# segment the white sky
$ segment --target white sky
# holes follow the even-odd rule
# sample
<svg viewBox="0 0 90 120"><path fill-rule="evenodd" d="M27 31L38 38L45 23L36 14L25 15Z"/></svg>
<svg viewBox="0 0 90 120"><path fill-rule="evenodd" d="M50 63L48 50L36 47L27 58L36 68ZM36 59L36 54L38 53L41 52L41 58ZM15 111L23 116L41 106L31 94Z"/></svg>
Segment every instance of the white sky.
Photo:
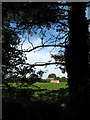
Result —
<svg viewBox="0 0 90 120"><path fill-rule="evenodd" d="M50 47L45 47L47 48L43 48L42 50L35 52L33 51L28 53L27 54L27 63L34 64L36 62L46 62L50 60L51 60L50 51L52 48ZM44 71L48 70L48 72L43 74L43 77L41 78L46 79L48 76L48 74L54 73L57 75L55 76L63 77L63 76L67 77L67 73L63 74L59 68L58 69L54 69L57 67L54 65L50 65L45 68L45 66L39 66L35 67L36 69L36 71L43 70ZM41 43L41 39L39 38L35 38L37 37L33 38L34 39L30 41L33 41L34 46L40 45ZM30 47L30 44L27 42L25 42L23 46L24 49L26 49ZM52 62L54 62L54 59L52 59ZM36 51L38 49L34 50Z"/></svg>

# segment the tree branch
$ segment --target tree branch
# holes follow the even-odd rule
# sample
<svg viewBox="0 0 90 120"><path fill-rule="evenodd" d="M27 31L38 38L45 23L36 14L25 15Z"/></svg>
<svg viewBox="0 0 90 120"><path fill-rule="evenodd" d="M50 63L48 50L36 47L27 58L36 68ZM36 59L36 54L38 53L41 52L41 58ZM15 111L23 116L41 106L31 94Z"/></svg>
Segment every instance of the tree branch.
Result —
<svg viewBox="0 0 90 120"><path fill-rule="evenodd" d="M54 65L56 64L61 65L65 65L65 63L57 62L54 62L50 63L44 63L40 64L42 63L36 64L37 63L33 64L26 63L26 65L29 65L33 67L37 66L41 66Z"/></svg>
<svg viewBox="0 0 90 120"><path fill-rule="evenodd" d="M33 49L27 50L22 50L22 52L30 52L38 48L43 47L67 47L64 45L40 45L38 46L31 48Z"/></svg>
<svg viewBox="0 0 90 120"><path fill-rule="evenodd" d="M60 21L56 21L59 23L63 25L64 26L68 27L69 29L70 26Z"/></svg>

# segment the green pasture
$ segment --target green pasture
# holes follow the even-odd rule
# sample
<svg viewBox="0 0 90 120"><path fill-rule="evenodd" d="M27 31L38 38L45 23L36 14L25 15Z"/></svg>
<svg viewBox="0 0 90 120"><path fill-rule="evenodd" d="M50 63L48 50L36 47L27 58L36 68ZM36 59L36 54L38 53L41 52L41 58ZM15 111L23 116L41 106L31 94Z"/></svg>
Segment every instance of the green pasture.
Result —
<svg viewBox="0 0 90 120"><path fill-rule="evenodd" d="M18 115L25 115L22 117L25 117L26 116L25 120L28 120L27 116L28 118L29 115L31 119L32 118L35 116L37 117L42 116L40 117L45 118L46 115L52 117L53 113L54 113L59 117L60 112L64 117L66 113L62 112L69 104L69 100L68 87L67 82L53 83L42 83L37 82L31 85L30 85L27 83L23 83L17 82L19 83L9 83L10 88L6 88L5 84L3 87L3 93L2 97L3 101L3 109L5 109L3 113L5 115L3 116L8 116L12 117L12 118L17 116L17 117L18 119ZM13 115L9 114L13 111L14 114L19 108L20 110L18 113L17 111L17 115L15 114ZM24 112L23 114L20 114L20 112L21 111L25 111ZM57 111L56 113L53 111ZM10 112L10 113L8 112L9 110ZM46 113L45 114L45 115L42 114ZM48 118L47 116L46 118ZM14 110L15 108L15 111Z"/></svg>
<svg viewBox="0 0 90 120"><path fill-rule="evenodd" d="M22 84L21 82L15 83L17 82L13 83L9 83L7 84L11 87L13 87L17 89L34 89L32 90L36 89L34 90L38 89L42 89L53 90L59 90L61 88L66 89L68 86L67 82L53 83L47 83L37 82L31 85L27 84L29 83L24 83Z"/></svg>
<svg viewBox="0 0 90 120"><path fill-rule="evenodd" d="M38 83L32 84L34 85L41 88L41 89L54 90L59 90L60 88L64 88L64 89L68 87L68 86L67 82L54 83L42 83L36 82ZM31 85L31 87L32 87L32 86Z"/></svg>
<svg viewBox="0 0 90 120"><path fill-rule="evenodd" d="M37 101L44 101L49 103L52 102L65 101L65 98L68 97L68 86L67 82L53 83L47 83L37 82L31 85L30 85L27 83L23 83L23 84L19 82L17 83L8 83L11 88L7 89L4 85L3 96L3 98L7 100L10 99L11 101L11 99L15 101L16 99L16 101L20 101L20 99L24 99L22 100L26 99L34 102Z"/></svg>

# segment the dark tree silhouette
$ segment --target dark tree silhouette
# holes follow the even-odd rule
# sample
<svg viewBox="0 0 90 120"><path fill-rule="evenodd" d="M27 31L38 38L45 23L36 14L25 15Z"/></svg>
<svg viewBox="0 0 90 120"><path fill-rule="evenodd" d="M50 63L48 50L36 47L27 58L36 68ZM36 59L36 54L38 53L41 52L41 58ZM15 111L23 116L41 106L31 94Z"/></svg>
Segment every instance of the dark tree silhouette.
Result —
<svg viewBox="0 0 90 120"><path fill-rule="evenodd" d="M36 3L14 3L16 4L10 3L3 3L3 41L3 69L5 66L6 65L6 70L4 69L3 70L4 75L8 72L9 73L11 73L7 76L13 76L14 73L16 74L20 74L25 77L26 75L26 70L28 73L30 69L33 70L30 68L36 66L41 65L39 64L37 65L38 64L32 65L28 64L25 63L25 59L26 59L23 53L25 52L29 52L40 47L65 47L65 45L59 44L58 38L60 40L66 36L67 36L67 32L66 29L68 26L68 24L66 24L67 15L64 15L67 10L60 8L58 3L39 3L41 4ZM42 42L43 43L39 46L34 47L30 40L28 38L28 41L32 49L23 50L22 47L25 41L25 40L20 43L19 35L21 34L24 38L25 36L26 30L31 36L34 34L38 34L40 37ZM45 31L50 29L53 23L57 26L56 32L57 31L59 31L59 35L61 31L66 33L65 36L59 37L54 37L52 34L50 38L44 42L43 41L44 38L46 33ZM22 68L15 67L17 66L15 65L20 65L18 64L27 65ZM43 64L40 66L45 65L55 64L56 63L49 63L51 62ZM50 45L52 39L56 39L54 43ZM21 44L21 50L18 50L18 45ZM8 45L10 47L6 47L7 40L5 39L8 39ZM17 71L11 72L13 71L12 69L14 69ZM21 53L20 59L18 58ZM9 36L6 36L6 32L7 34ZM59 63L61 62L57 63L57 64L61 64ZM65 20L63 23L64 18ZM27 67L29 65L29 70L28 67ZM56 24L59 23L59 25ZM39 32L36 31L39 30ZM11 43L9 43L10 40ZM50 43L48 42L49 40L50 42ZM4 59L5 58L6 56L6 59ZM38 4L38 6L36 5ZM65 32L64 30L65 28ZM17 49L17 53L16 51ZM23 60L22 58L23 56ZM6 71L6 73L4 72ZM60 19L62 20L59 20ZM44 29L45 28L47 29ZM45 44L46 43L48 44ZM6 55L7 54L9 55ZM12 65L12 68L11 67ZM9 70L9 72L8 71Z"/></svg>
<svg viewBox="0 0 90 120"><path fill-rule="evenodd" d="M2 31L2 60L3 68L2 66L3 70L3 72L2 76L3 74L3 79L9 78L13 76L17 76L18 71L17 73L18 69L19 70L17 66L18 65L20 65L24 63L26 59L25 54L23 54L18 48L19 43L20 45L20 41L19 37L15 32L15 31L10 28L9 27L9 22L4 19L3 18ZM6 22L8 23L5 23Z"/></svg>
<svg viewBox="0 0 90 120"><path fill-rule="evenodd" d="M7 2L4 6L3 4L2 17L2 73L3 83L5 83L6 85L7 81L8 80L4 80L6 79L19 77L21 78L25 78L28 72L30 74L34 72L34 71L30 65L29 66L27 65L25 66L24 64L27 58L26 59L26 54L22 52L19 48L19 46L21 43L20 36L19 38L18 32L20 31L18 31L11 26L11 23L13 15L12 16L12 17L10 16L11 14L9 14L9 10L11 9L8 9L8 4Z"/></svg>
<svg viewBox="0 0 90 120"><path fill-rule="evenodd" d="M90 105L89 100L90 102L90 90L88 89L90 86L89 63L89 58L88 60L89 53L87 41L88 41L88 26L87 21L85 17L85 3L71 3L71 9L69 15L70 19L69 22L70 27L69 40L69 44L66 49L66 67L68 75L68 80L69 88L71 99L71 104L74 112L78 118L82 117L83 118L87 117L88 118L90 116L86 116L89 114L83 110L85 110L87 111ZM88 107L86 110L87 105ZM87 113L87 115L85 114L86 113Z"/></svg>
<svg viewBox="0 0 90 120"><path fill-rule="evenodd" d="M34 34L38 34L41 38L42 44L39 46L34 47L30 40L28 38L28 41L32 47L33 48L25 50L21 49L23 53L24 52L29 52L36 49L40 47L51 47L49 46L64 48L66 49L61 49L63 53L63 54L60 55L60 57L53 55L51 56L55 58L56 62L54 63L36 64L31 66L35 66L39 65L40 66L45 65L56 64L58 63L65 66L65 70L67 70L68 75L68 79L69 89L71 100L71 109L73 112L74 117L83 118L88 118L88 111L87 106L89 109L90 103L90 94L89 96L90 90L90 86L89 77L90 79L89 71L90 73L89 64L89 51L87 42L88 40L88 25L87 21L85 17L85 8L87 3L41 3L37 5L37 3L21 3L15 4L11 7L13 3L8 4L4 3L5 8L5 12L7 9L8 12L6 12L9 16L8 15L10 22L14 23L18 33L19 32L26 34L25 33L25 31L28 31L28 34L32 35ZM45 41L44 40L45 34L46 36L46 31L49 31L51 27L53 29L52 24L55 24L56 29L55 30L60 33L56 36L51 35L51 38ZM61 6L68 6L69 4L69 9L65 9L60 7ZM84 114L84 110L86 110L87 114ZM63 33L64 34L63 36L59 36ZM59 68L63 69L61 66ZM65 13L68 12L68 14ZM39 30L39 32L36 31Z"/></svg>

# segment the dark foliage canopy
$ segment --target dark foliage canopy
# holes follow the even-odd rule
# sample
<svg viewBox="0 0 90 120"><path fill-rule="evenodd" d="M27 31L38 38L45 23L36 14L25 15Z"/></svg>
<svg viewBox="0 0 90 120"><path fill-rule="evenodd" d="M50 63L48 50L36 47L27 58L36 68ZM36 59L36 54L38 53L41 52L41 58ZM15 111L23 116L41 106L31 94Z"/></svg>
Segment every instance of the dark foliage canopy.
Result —
<svg viewBox="0 0 90 120"><path fill-rule="evenodd" d="M71 35L69 30L72 23L70 22L71 20L71 11L69 10L73 9L69 7L73 5L70 3L48 3L50 2L44 3L21 3L17 2L19 3L3 3L3 25L4 31L7 30L7 28L12 31L15 37L17 37L17 43L19 46L20 40L18 35L25 37L25 33L29 33L27 34L30 35L38 34L41 39L41 45L39 46L34 47L28 36L28 41L31 47L30 49L24 50L22 49L22 45L23 45L25 41L24 40L21 44L21 50L18 50L17 55L17 57L20 53L23 58L22 62L24 65L26 59L24 53L25 52L29 52L40 47L51 47L49 46L57 47L57 46L59 47L59 51L58 55L55 55L51 54L52 58L54 58L56 63L62 71L64 73L66 69L65 62L66 58L65 57L65 49L69 44ZM44 39L46 36L47 31L51 30L49 29L53 29L58 33L55 37L54 35L50 33L50 38L46 40ZM49 62L48 64L46 63L40 66L45 65L53 64ZM41 64L34 64L36 65L31 65L33 66L37 66ZM18 61L20 65L21 62L22 61ZM26 68L24 67L25 70L23 71L26 71ZM30 64L25 64L28 65L29 65L30 68ZM12 32L7 31L10 33ZM6 25L7 27L4 26ZM77 17L79 17L78 15ZM6 32L2 32L4 33ZM63 66L64 64L64 68ZM16 50L16 47L15 48Z"/></svg>
<svg viewBox="0 0 90 120"><path fill-rule="evenodd" d="M43 40L45 36L47 30L49 31L52 26L54 23L57 29L56 30L60 35L60 32L66 32L67 34L66 28L67 30L68 25L66 21L67 21L67 16L66 12L69 10L65 9L62 9L62 7L60 7L58 3L13 3L3 3L3 16L2 27L3 37L2 35L3 46L2 51L3 49L3 77L5 78L19 75L25 77L27 73L33 72L32 66L25 64L26 57L24 53L23 52L23 51L27 52L26 51L26 50L19 49L19 47L20 43L22 47L24 40L21 44L20 35L24 37L26 32L32 36L34 34L39 34L39 35L41 38L42 43L41 46L44 44L46 48L49 45L44 43L48 43L49 40L47 40L43 43ZM57 44L59 47L59 43L57 41L65 37L65 36L57 38L59 37L55 36L56 42L50 46L55 46L56 48ZM51 43L51 39L55 37L52 34L51 36L50 41ZM33 46L29 39L28 38L28 42ZM36 49L34 46L33 49ZM27 51L28 53L30 50ZM63 21L64 19L64 23ZM60 24L57 24L58 23Z"/></svg>

